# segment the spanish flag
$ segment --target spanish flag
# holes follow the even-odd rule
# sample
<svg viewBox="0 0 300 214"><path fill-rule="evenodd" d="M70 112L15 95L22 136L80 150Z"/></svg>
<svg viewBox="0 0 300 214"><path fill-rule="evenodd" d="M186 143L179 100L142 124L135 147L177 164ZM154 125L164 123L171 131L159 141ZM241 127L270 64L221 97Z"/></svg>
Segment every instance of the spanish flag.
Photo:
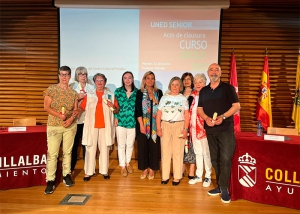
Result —
<svg viewBox="0 0 300 214"><path fill-rule="evenodd" d="M296 76L296 85L294 101L292 116L292 120L293 119L295 124L295 128L298 129L298 134L300 134L300 55L298 55L297 71Z"/></svg>
<svg viewBox="0 0 300 214"><path fill-rule="evenodd" d="M272 127L273 126L272 119L271 99L270 86L269 74L268 63L268 58L269 57L265 56L264 61L264 66L262 74L261 83L260 89L258 97L258 101L256 111L256 116L257 120L261 120L262 125L265 131L268 127Z"/></svg>

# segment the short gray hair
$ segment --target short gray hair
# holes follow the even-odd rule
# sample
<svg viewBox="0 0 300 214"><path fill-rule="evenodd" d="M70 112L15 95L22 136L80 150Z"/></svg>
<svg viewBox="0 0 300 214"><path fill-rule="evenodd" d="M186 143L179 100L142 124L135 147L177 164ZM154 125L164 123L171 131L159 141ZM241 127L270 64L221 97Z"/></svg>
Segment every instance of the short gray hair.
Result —
<svg viewBox="0 0 300 214"><path fill-rule="evenodd" d="M99 76L103 78L106 84L107 80L107 79L104 74L98 73L94 75L93 80L95 84L96 77L97 78Z"/></svg>
<svg viewBox="0 0 300 214"><path fill-rule="evenodd" d="M204 83L206 86L207 79L205 75L206 74L200 73L199 75L199 73L195 75L194 78L194 84L197 79L201 79Z"/></svg>
<svg viewBox="0 0 300 214"><path fill-rule="evenodd" d="M168 88L170 91L171 89L171 85L174 81L178 80L180 84L180 90L178 91L183 91L183 84L181 80L182 79L178 77L176 76L172 78L169 83Z"/></svg>

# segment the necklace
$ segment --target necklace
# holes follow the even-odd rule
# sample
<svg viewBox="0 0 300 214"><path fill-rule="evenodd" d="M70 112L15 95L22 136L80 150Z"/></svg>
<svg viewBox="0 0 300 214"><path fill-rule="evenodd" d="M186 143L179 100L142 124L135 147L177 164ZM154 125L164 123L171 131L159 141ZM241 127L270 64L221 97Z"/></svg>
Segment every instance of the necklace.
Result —
<svg viewBox="0 0 300 214"><path fill-rule="evenodd" d="M184 91L184 95L185 97L189 97L190 93L191 95L192 89L187 90L186 88Z"/></svg>
<svg viewBox="0 0 300 214"><path fill-rule="evenodd" d="M185 89L185 92L189 92L189 93L193 90L191 89L187 89L189 90Z"/></svg>

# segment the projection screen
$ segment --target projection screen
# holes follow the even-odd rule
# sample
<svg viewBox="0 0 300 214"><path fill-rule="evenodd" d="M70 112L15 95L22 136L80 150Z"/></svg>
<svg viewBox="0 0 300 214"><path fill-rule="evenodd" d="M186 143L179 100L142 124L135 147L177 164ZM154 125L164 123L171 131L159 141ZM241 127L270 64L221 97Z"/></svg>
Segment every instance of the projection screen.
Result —
<svg viewBox="0 0 300 214"><path fill-rule="evenodd" d="M89 79L92 79L93 75L97 73L103 73L107 78L107 85L112 91L121 86L121 76L126 71L130 71L134 74L135 84L139 89L140 82L145 72L150 70L155 73L158 87L165 92L172 77L177 76L181 77L184 72L189 72L193 74L200 73L207 73L207 69L210 63L218 62L220 15L220 9L108 9L60 8L60 65L66 65L71 67L73 75L70 84L74 79L74 72L77 67L82 66L87 67Z"/></svg>

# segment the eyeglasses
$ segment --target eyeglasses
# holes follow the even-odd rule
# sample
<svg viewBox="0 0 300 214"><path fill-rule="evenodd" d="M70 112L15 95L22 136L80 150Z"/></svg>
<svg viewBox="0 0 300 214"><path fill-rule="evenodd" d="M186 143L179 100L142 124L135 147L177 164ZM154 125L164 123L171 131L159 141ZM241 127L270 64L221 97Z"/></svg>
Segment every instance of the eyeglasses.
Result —
<svg viewBox="0 0 300 214"><path fill-rule="evenodd" d="M191 79L187 78L182 81L191 81Z"/></svg>
<svg viewBox="0 0 300 214"><path fill-rule="evenodd" d="M71 74L58 74L62 77L67 77Z"/></svg>
<svg viewBox="0 0 300 214"><path fill-rule="evenodd" d="M96 79L95 82L104 82L104 80L102 79Z"/></svg>
<svg viewBox="0 0 300 214"><path fill-rule="evenodd" d="M79 73L78 76L87 76L87 74L85 73Z"/></svg>

